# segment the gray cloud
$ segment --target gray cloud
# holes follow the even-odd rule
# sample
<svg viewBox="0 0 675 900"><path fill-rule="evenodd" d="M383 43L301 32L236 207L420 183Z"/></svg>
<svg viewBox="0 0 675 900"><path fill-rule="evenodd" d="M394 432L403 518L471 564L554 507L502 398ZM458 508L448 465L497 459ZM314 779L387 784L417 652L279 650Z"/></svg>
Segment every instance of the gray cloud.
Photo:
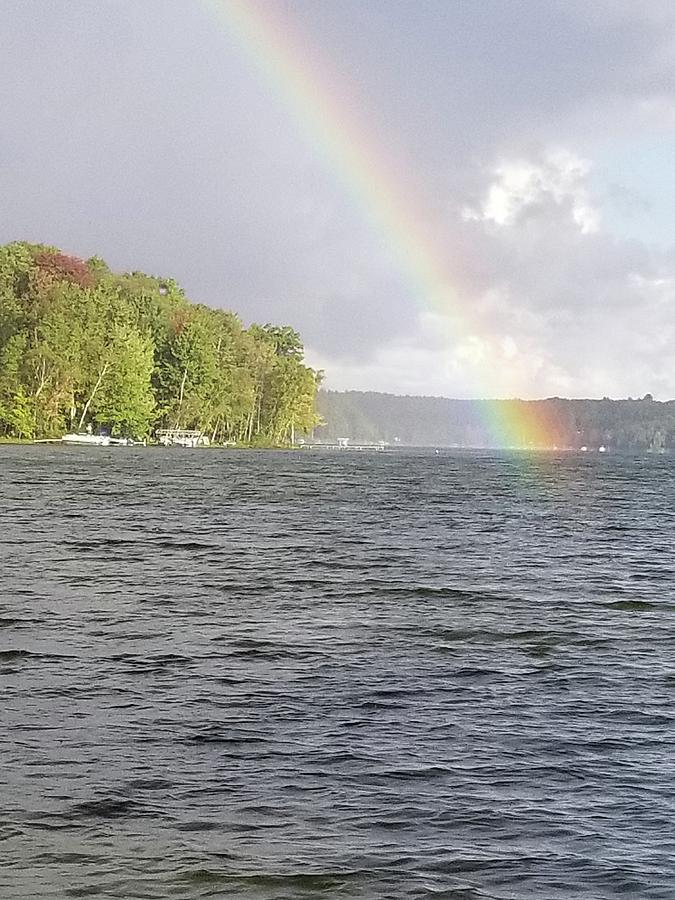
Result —
<svg viewBox="0 0 675 900"><path fill-rule="evenodd" d="M194 299L238 310L244 319L290 321L300 329L313 355L337 385L466 394L481 363L467 364L466 335L430 325L425 301L402 273L390 241L373 230L322 152L226 31L193 0L43 0L6 0L0 42L0 97L4 114L0 138L0 240L23 238L57 244L82 255L102 254L114 267L174 275ZM338 4L279 0L270 8L280 22L291 21L304 37L308 68L322 69L335 93L395 172L395 183L411 197L437 243L457 304L468 309L487 344L503 346L503 389L535 395L564 389L577 394L656 390L675 395L675 372L665 352L672 333L668 297L675 275L673 254L610 232L603 221L603 204L637 204L647 215L650 202L615 181L610 196L596 196L588 173L560 176L550 158L557 152L592 163L602 147L675 125L675 12L670 3L574 2L409 3L404 0L346 0ZM488 213L513 166L530 167L534 180L502 222Z"/></svg>

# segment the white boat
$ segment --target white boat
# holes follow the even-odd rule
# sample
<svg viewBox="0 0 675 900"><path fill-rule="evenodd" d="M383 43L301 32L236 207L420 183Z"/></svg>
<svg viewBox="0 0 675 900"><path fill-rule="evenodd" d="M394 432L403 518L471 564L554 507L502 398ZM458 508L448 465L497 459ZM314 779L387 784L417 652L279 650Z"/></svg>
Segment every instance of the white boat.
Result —
<svg viewBox="0 0 675 900"><path fill-rule="evenodd" d="M60 442L67 444L87 445L106 446L110 445L110 439L108 436L100 435L95 435L87 433L71 433L63 436Z"/></svg>

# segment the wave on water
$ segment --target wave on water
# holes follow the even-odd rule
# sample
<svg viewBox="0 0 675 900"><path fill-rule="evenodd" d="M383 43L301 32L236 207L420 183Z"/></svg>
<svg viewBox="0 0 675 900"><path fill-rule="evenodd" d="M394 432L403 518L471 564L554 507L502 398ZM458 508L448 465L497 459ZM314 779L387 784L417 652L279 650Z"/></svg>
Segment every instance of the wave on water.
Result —
<svg viewBox="0 0 675 900"><path fill-rule="evenodd" d="M142 451L116 455L42 447L0 449L0 556L4 570L0 600L0 758L3 786L0 796L0 897L14 900L71 897L292 900L307 897L485 900L594 900L618 897L671 900L675 882L672 781L675 754L673 597L670 566L675 472L658 460L556 458L547 464L545 491L507 457L447 453L442 466L428 453L346 454Z"/></svg>

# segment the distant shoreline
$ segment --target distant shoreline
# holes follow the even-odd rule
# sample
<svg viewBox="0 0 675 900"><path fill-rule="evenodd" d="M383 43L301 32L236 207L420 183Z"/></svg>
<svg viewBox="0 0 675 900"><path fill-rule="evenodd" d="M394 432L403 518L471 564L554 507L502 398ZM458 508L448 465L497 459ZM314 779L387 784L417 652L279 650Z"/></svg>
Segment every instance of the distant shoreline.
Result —
<svg viewBox="0 0 675 900"><path fill-rule="evenodd" d="M317 410L326 424L316 429L317 438L329 441L356 435L362 440L409 446L554 448L594 451L604 447L607 452L654 452L675 451L675 401L657 401L648 393L640 399L569 399L557 397L539 400L502 399L494 400L474 400L416 396L404 396L374 392L320 390L317 397Z"/></svg>

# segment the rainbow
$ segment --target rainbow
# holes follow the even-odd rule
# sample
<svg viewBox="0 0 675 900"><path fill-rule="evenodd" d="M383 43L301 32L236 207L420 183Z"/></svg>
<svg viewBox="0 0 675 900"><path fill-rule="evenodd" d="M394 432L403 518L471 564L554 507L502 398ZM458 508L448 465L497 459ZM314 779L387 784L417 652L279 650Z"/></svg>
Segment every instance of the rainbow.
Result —
<svg viewBox="0 0 675 900"><path fill-rule="evenodd" d="M203 0L208 9L264 78L268 86L293 115L312 147L338 179L356 207L375 232L382 237L412 295L424 309L442 313L456 337L477 337L479 332L466 304L456 294L435 237L424 225L425 217L399 189L399 181L374 139L336 98L336 80L327 77L325 64L320 70L308 60L307 44L287 20L277 19L279 6L260 0ZM535 402L476 400L476 410L492 445L516 448L548 448L556 444L554 431ZM477 379L477 389L494 396L490 374L486 370Z"/></svg>

